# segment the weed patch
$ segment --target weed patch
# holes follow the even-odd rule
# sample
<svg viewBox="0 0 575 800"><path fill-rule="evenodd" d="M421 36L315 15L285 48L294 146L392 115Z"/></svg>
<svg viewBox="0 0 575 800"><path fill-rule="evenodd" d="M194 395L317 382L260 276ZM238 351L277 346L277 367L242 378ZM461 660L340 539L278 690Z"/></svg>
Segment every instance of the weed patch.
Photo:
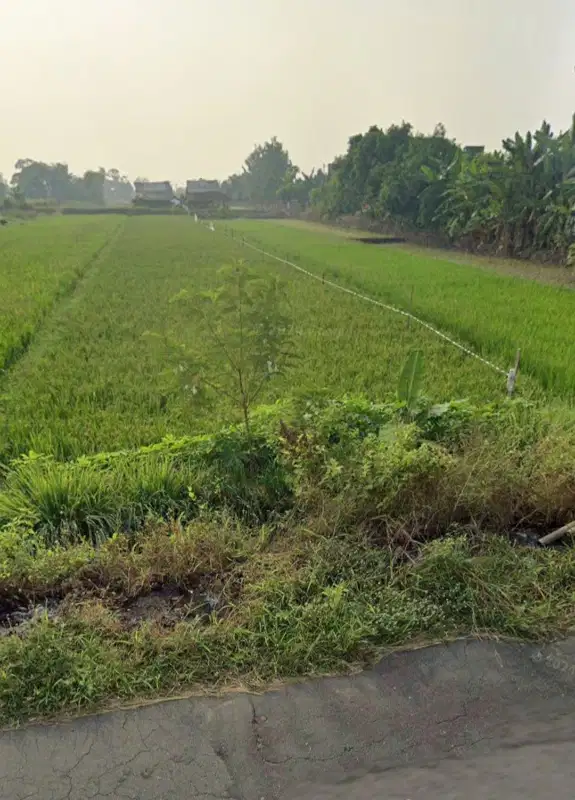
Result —
<svg viewBox="0 0 575 800"><path fill-rule="evenodd" d="M575 577L575 553L569 546L552 549L519 546L522 531L541 531L574 517L575 440L570 416L549 414L521 401L486 406L458 403L437 407L423 400L409 410L401 403L374 404L356 397L334 401L317 400L262 409L253 415L251 433L232 427L215 435L168 441L136 451L101 454L62 464L47 457L20 459L6 472L0 499L0 711L2 722L94 708L110 700L171 694L199 684L216 688L235 682L258 686L277 679L339 671L371 662L383 650L426 638L434 640L466 633L540 639L568 631L574 623L572 588ZM177 481L180 493L165 490L167 478Z"/></svg>
<svg viewBox="0 0 575 800"><path fill-rule="evenodd" d="M256 687L275 679L339 671L371 662L382 650L425 637L434 639L469 633L539 638L560 634L574 625L571 588L575 570L573 551L524 550L501 539L460 536L422 546L406 563L365 535L353 535L348 531L333 531L330 537L315 535L312 526L280 542L266 543L260 531L243 529L244 557L241 580L226 601L226 612L211 610L209 602L185 602L180 589L151 590L144 598L122 607L104 591L98 599L71 601L54 616L40 614L22 631L0 638L0 717L5 724L27 718L90 709L112 699L130 699L178 692L200 684L218 688L238 681ZM195 539L193 530L184 534Z"/></svg>

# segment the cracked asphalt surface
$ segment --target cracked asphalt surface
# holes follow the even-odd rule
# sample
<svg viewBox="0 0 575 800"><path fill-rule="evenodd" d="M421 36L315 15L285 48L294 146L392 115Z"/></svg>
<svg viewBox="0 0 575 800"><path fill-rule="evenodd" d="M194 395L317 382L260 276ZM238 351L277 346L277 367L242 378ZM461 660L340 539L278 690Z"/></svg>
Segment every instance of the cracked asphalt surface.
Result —
<svg viewBox="0 0 575 800"><path fill-rule="evenodd" d="M112 712L49 726L36 725L0 733L0 798L8 800L80 800L110 798L145 800L233 799L238 800L322 800L384 798L391 800L438 800L488 798L574 798L575 788L575 639L547 647L481 641L465 641L390 655L369 671L353 676L320 679L286 686L264 694L231 693L220 698L197 697Z"/></svg>

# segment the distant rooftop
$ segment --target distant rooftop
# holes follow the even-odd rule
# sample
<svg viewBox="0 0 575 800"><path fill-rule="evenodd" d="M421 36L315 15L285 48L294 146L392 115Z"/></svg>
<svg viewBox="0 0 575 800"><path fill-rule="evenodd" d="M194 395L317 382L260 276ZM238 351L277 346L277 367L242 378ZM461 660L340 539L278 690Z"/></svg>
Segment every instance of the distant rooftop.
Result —
<svg viewBox="0 0 575 800"><path fill-rule="evenodd" d="M136 181L134 185L136 192L151 191L172 191L171 183L168 181L155 182L147 181Z"/></svg>
<svg viewBox="0 0 575 800"><path fill-rule="evenodd" d="M221 191L219 182L216 180L210 180L201 179L197 180L188 180L186 183L186 193L217 192Z"/></svg>

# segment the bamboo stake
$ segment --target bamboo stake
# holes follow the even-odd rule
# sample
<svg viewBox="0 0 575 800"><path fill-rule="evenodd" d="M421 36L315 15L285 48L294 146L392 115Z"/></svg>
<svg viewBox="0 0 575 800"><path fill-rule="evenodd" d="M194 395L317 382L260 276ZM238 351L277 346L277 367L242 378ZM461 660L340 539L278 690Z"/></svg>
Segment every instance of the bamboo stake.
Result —
<svg viewBox="0 0 575 800"><path fill-rule="evenodd" d="M539 543L543 545L547 545L552 543L556 541L566 535L571 533L575 533L575 521L574 521L544 536L539 539Z"/></svg>

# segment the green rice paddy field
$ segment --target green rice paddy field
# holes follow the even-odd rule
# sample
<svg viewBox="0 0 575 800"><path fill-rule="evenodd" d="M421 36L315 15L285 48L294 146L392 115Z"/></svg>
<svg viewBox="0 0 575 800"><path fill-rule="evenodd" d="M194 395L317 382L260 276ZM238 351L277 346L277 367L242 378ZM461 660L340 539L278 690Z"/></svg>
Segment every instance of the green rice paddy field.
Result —
<svg viewBox="0 0 575 800"><path fill-rule="evenodd" d="M165 436L210 430L236 417L224 399L203 408L193 407L181 393L175 376L166 367L165 356L144 333L174 333L182 343L198 337L193 321L182 326L169 300L183 288L198 292L216 286L218 268L242 258L260 275L278 275L285 284L298 359L287 375L270 384L265 401L322 391L335 396L356 392L381 400L396 393L398 374L413 347L424 351L424 393L437 401L466 397L483 402L505 395L505 377L404 318L336 290L243 245L242 237L263 249L291 260L312 272L379 300L407 309L506 370L513 362L517 348L522 350L522 370L518 390L523 396L570 403L575 390L575 294L569 289L524 280L388 246L367 246L330 232L290 223L263 221L216 222L214 232L186 217L121 217L109 216L51 218L0 229L0 461L32 450L65 459L88 453L134 447L156 441Z"/></svg>

